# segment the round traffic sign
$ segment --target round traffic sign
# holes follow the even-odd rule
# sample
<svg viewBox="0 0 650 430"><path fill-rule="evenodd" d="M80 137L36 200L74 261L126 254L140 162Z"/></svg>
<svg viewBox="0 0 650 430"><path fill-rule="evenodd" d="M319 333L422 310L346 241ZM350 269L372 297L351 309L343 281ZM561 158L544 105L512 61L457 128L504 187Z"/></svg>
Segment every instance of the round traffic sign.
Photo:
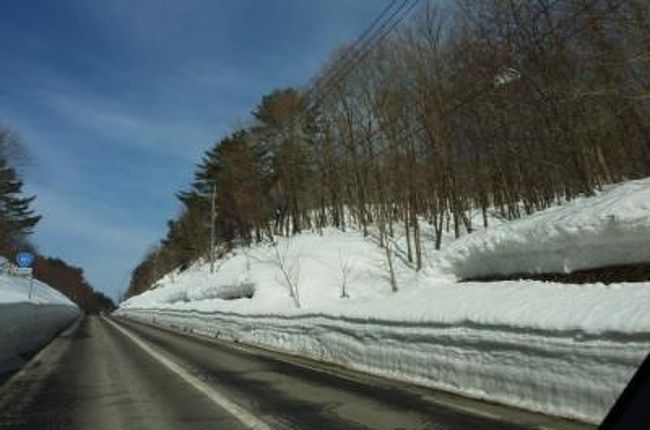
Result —
<svg viewBox="0 0 650 430"><path fill-rule="evenodd" d="M22 268L31 267L34 261L34 255L28 252L21 252L16 255L16 262L18 266Z"/></svg>

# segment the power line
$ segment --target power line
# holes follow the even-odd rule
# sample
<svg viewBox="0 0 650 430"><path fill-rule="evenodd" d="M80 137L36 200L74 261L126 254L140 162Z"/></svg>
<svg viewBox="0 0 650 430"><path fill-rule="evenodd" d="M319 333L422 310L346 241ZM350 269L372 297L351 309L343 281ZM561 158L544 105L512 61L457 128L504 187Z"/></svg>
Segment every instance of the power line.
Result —
<svg viewBox="0 0 650 430"><path fill-rule="evenodd" d="M408 4L408 0L405 0L401 5L400 9L405 11L397 18L391 24L385 23L376 34L379 34L374 40L372 45L368 44L358 51L357 59L354 63L349 65L343 70L341 70L334 75L334 78L339 77L330 86L330 88L322 92L321 94L311 106L307 108L299 118L299 123L308 118L331 93L338 85L342 83L353 70L357 66L387 37L411 11L417 4L419 0L414 0L406 9L402 9ZM392 18L396 16L397 12L390 16ZM378 32L384 30L382 34Z"/></svg>
<svg viewBox="0 0 650 430"><path fill-rule="evenodd" d="M442 112L438 117L442 119L494 89L493 81L487 82L483 81L479 88L448 109ZM585 6L566 20L558 23L540 37L539 41L542 41L551 36L560 30L567 32L575 25L575 22L578 17L590 11L600 0L597 0ZM399 145L405 142L414 135L424 132L426 127L424 124L420 124L417 128L411 129L405 127L399 132L397 140L393 142L393 146ZM609 12L615 11L625 3L625 0L621 1L610 6ZM374 155L375 158L388 151L390 147L379 150ZM580 28L573 32L574 36L584 29ZM508 62L504 62L498 66L501 67L506 66ZM559 4L563 0L557 0L554 4ZM466 52L469 48L465 48L462 52Z"/></svg>
<svg viewBox="0 0 650 430"><path fill-rule="evenodd" d="M379 22L393 7L399 0L392 0L381 12L357 39L357 40L346 49L339 59L339 63L342 63L348 55L353 55L356 51L354 47L357 44L364 43L366 42L362 42L376 26ZM316 90L318 86L325 85L325 82L330 76L322 76L324 77L317 78L304 95L305 97L309 98Z"/></svg>
<svg viewBox="0 0 650 430"><path fill-rule="evenodd" d="M399 7L393 12L384 24L374 33L372 38L359 49L355 51L355 57L346 65L344 64L339 70L329 74L328 84L334 80L334 84L329 85L331 88L343 81L361 61L367 57L372 51L376 47L395 29L417 4L420 0L403 0ZM327 96L331 91L331 89L323 93L320 96L313 104L311 108L312 110L320 104Z"/></svg>
<svg viewBox="0 0 650 430"><path fill-rule="evenodd" d="M318 106L331 92L335 85L340 84L365 57L400 23L420 0L402 0L395 9L394 5L400 0L392 0L381 12L378 16L354 43L347 49L331 71L317 81L303 96L307 100L313 97L317 98L306 109L278 131L276 135L286 129L292 129L296 125L303 123ZM391 14L380 24L378 23L389 13Z"/></svg>

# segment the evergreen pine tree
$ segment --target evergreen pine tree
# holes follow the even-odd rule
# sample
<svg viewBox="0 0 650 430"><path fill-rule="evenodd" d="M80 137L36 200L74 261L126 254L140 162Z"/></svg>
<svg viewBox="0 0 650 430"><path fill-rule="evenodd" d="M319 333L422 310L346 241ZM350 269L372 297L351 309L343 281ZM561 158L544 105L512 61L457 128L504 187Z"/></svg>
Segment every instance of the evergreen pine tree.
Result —
<svg viewBox="0 0 650 430"><path fill-rule="evenodd" d="M35 215L30 206L36 196L26 197L21 196L23 184L14 168L12 168L4 157L0 157L0 234L5 242L9 241L14 242L28 234L32 233L32 228L40 221L41 216Z"/></svg>

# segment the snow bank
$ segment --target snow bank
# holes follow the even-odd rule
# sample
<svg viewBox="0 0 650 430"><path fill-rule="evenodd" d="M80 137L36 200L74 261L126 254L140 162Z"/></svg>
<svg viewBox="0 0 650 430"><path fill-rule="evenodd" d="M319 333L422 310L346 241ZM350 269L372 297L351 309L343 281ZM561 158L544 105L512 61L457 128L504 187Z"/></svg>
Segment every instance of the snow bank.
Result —
<svg viewBox="0 0 650 430"><path fill-rule="evenodd" d="M23 364L25 355L43 346L58 332L71 323L79 314L79 308L62 294L45 284L35 280L31 281L25 278L0 274L0 373L15 369ZM32 297L29 298L30 282L33 282Z"/></svg>
<svg viewBox="0 0 650 430"><path fill-rule="evenodd" d="M184 272L171 274L159 281L159 287L121 303L118 315L197 331L339 364L354 369L547 413L596 423L601 420L650 350L650 283L593 284L575 285L526 281L457 283L457 276L496 274L499 268L511 273L535 271L533 266L553 271L556 259L565 268L577 269L593 263L603 265L650 261L648 250L641 247L650 243L650 180L631 182L512 223L494 227L451 242L443 252L425 244L425 269L417 273L406 260L403 241L396 238L392 261L399 291L392 293L386 255L373 238L353 229L345 232L327 228L322 234L306 233L290 239L278 238L277 246L262 245L236 250L220 260L216 273L210 274L208 265L199 262ZM255 292L251 299L221 300L228 291L239 291L249 285Z"/></svg>
<svg viewBox="0 0 650 430"><path fill-rule="evenodd" d="M117 313L127 317L194 330L330 362L371 373L552 414L599 422L650 349L650 283L603 285L573 285L536 282L458 283L426 273L417 273L397 257L394 262L400 292L391 293L382 250L358 233L327 230L323 236L307 233L279 246L289 272L292 265L299 287L300 309L294 305L271 246L258 246L245 253L238 251L226 257L217 273L211 276L207 265L199 265L161 281L161 286L124 302ZM222 287L252 283L256 288L254 298L226 301L215 298ZM347 287L348 298L341 298L342 266L348 266Z"/></svg>
<svg viewBox="0 0 650 430"><path fill-rule="evenodd" d="M437 263L441 269L462 278L473 278L498 275L508 275L526 273L568 273L573 271L615 265L650 262L650 177L608 187L593 197L578 198L566 204L533 214L527 217L466 236L454 242L442 252Z"/></svg>
<svg viewBox="0 0 650 430"><path fill-rule="evenodd" d="M561 330L540 330L499 325L479 324L470 320L457 324L423 320L391 320L326 312L299 312L287 314L263 314L151 308L120 311L123 315L142 321L189 330L208 335L261 346L332 363L374 374L542 412L597 423L604 417L650 348L649 331L590 334L580 328Z"/></svg>

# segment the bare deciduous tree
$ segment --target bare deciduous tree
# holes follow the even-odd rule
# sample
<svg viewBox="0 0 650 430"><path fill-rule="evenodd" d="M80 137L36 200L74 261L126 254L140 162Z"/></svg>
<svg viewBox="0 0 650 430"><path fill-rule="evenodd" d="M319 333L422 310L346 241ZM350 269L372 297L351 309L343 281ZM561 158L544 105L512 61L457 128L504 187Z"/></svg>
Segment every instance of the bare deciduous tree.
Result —
<svg viewBox="0 0 650 430"><path fill-rule="evenodd" d="M339 268L341 273L340 296L342 298L349 298L348 287L348 281L349 283L351 273L354 268L350 261L350 254L349 250L343 255L342 251L339 247L338 254Z"/></svg>
<svg viewBox="0 0 650 430"><path fill-rule="evenodd" d="M278 281L288 289L289 294L297 308L301 307L299 290L300 272L300 254L290 255L291 247L292 243L290 238L285 238L272 246L267 260L276 268L280 271L281 277Z"/></svg>

